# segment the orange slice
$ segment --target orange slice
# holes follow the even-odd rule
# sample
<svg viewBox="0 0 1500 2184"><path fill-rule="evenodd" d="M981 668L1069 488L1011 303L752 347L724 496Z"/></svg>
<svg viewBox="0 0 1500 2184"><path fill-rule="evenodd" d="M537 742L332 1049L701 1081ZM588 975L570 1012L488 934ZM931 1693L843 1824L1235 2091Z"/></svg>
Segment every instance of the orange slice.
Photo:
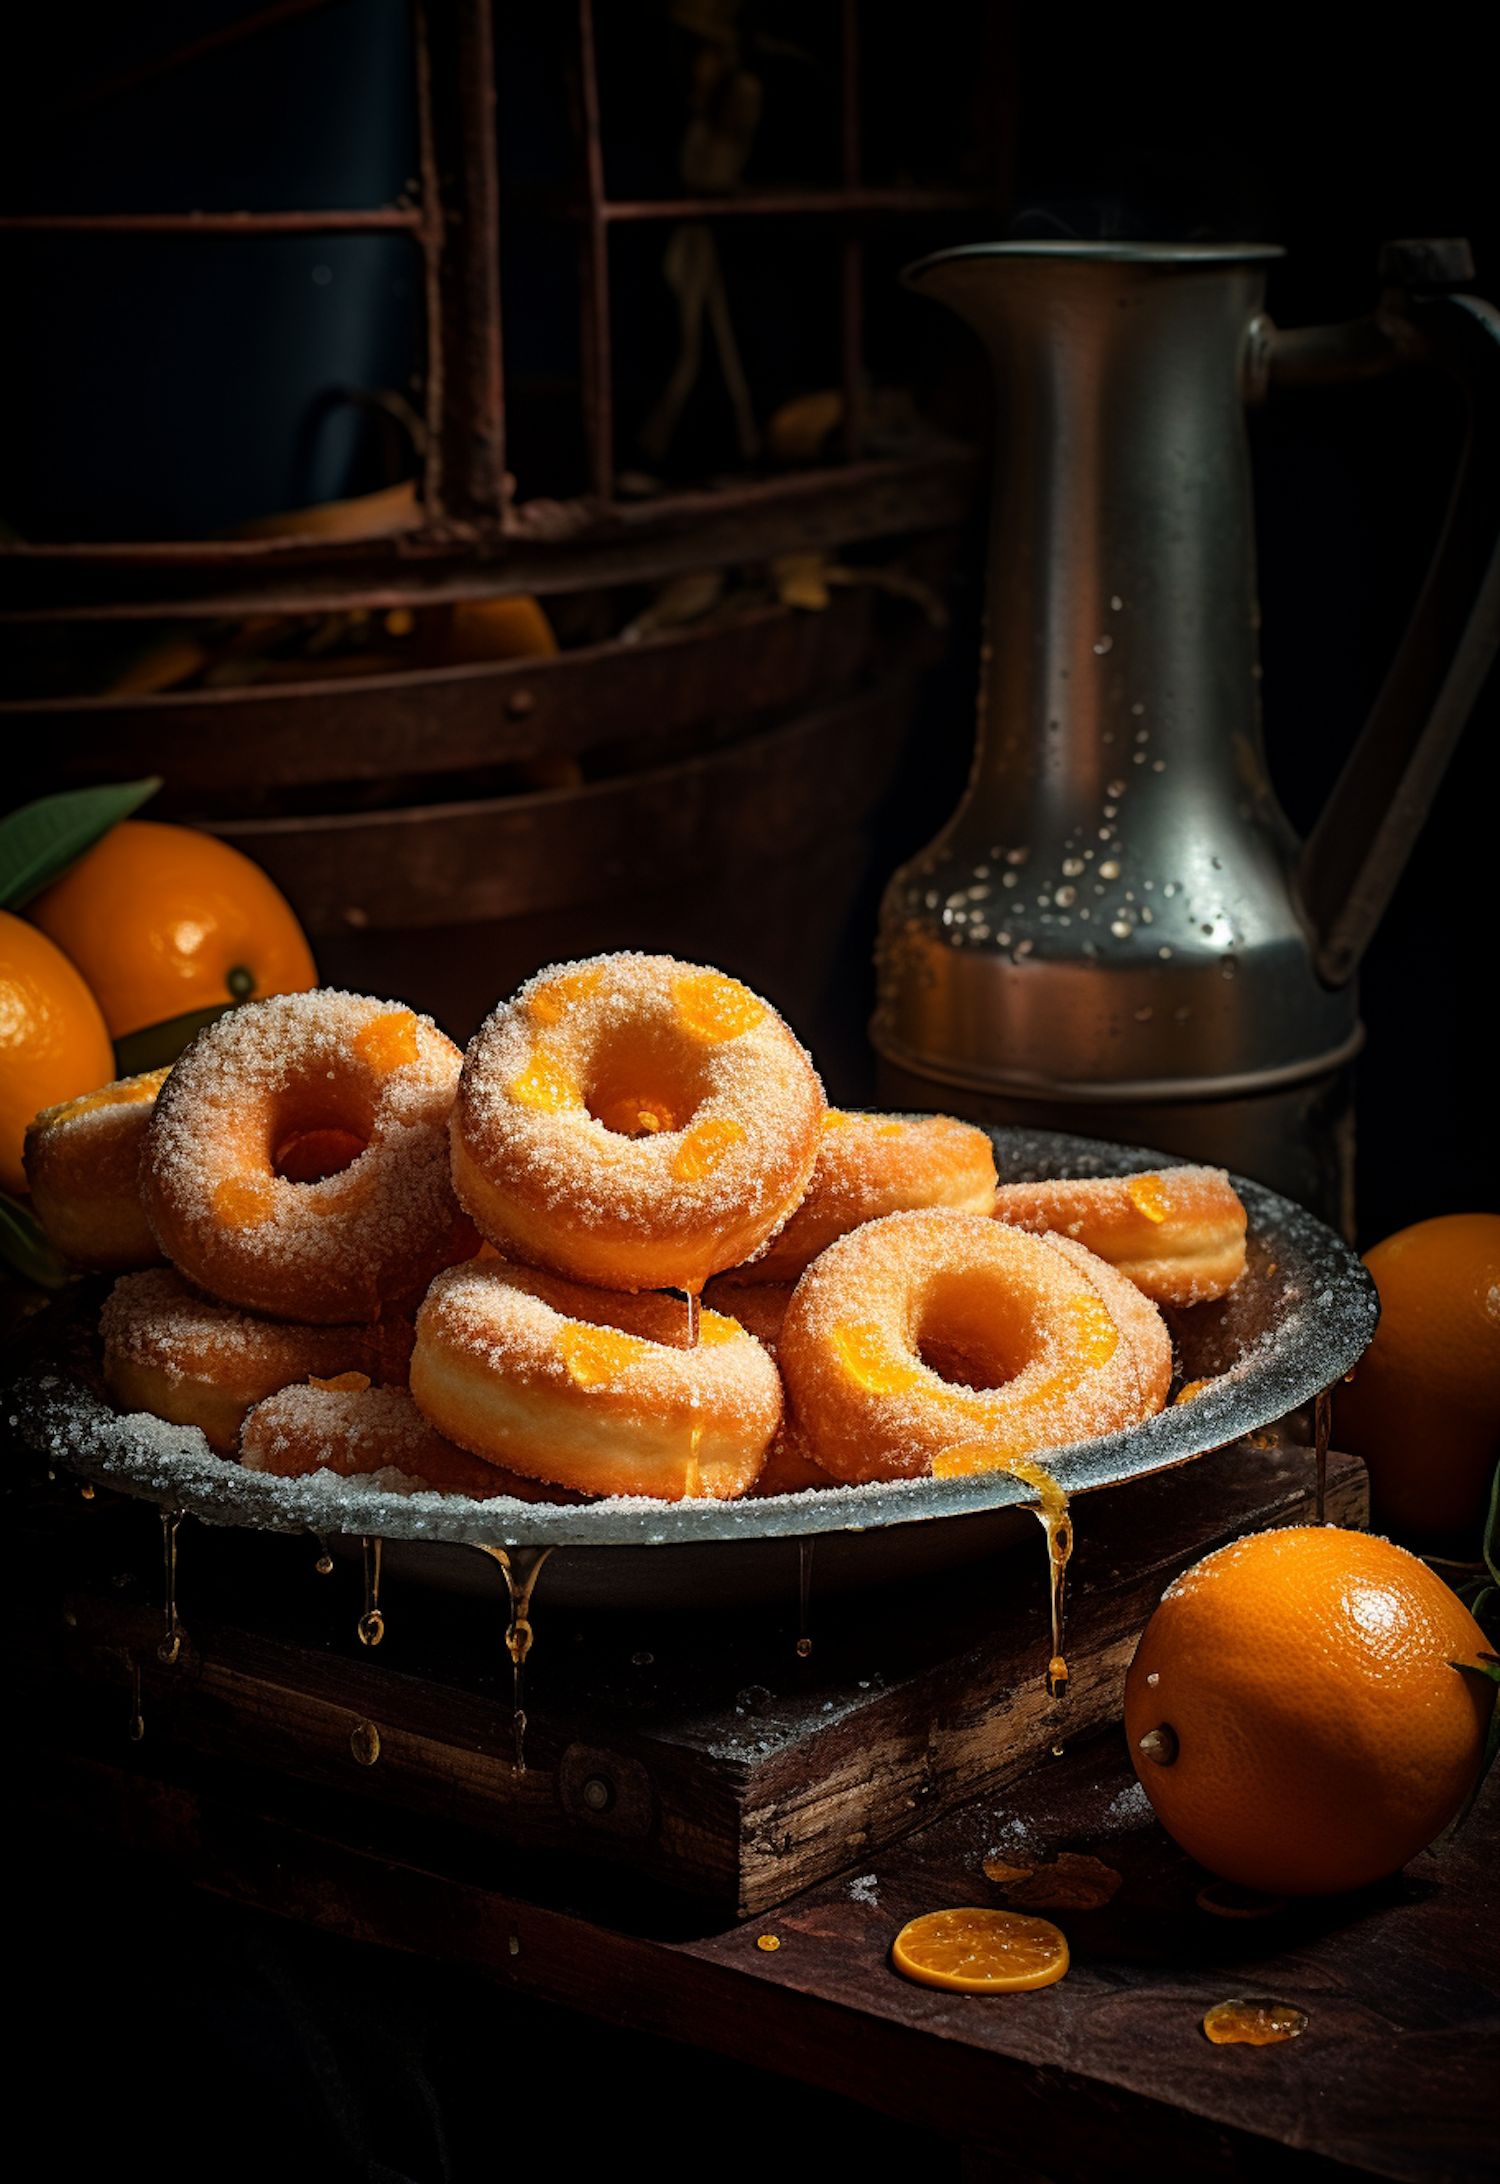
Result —
<svg viewBox="0 0 1500 2184"><path fill-rule="evenodd" d="M1059 1981L1069 1969L1069 1948L1063 1933L1049 1921L1009 1911L970 1907L935 1912L909 1922L896 1937L891 1955L895 1968L913 1981L949 1991L980 1993L1034 1990Z"/></svg>

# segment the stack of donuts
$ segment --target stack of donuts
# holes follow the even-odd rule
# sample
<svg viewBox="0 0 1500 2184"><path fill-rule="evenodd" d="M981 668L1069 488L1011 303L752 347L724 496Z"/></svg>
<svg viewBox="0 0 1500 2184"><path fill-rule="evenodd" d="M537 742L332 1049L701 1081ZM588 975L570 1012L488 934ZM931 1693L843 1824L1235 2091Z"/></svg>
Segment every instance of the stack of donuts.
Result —
<svg viewBox="0 0 1500 2184"><path fill-rule="evenodd" d="M55 1245L78 1267L120 1275L101 1315L106 1384L120 1407L199 1427L220 1455L284 1477L325 1469L469 1496L727 1498L990 1468L1140 1422L1167 1401L1172 1345L1158 1307L1222 1296L1245 1266L1245 1210L1221 1171L1181 1167L1152 1175L998 1187L989 1137L953 1118L848 1114L828 1107L813 1063L774 1009L729 976L664 957L624 954L543 970L489 1017L464 1054L429 1021L398 1005L322 989L247 1004L201 1033L171 1070L128 1080L37 1116L25 1155L34 1205Z"/></svg>

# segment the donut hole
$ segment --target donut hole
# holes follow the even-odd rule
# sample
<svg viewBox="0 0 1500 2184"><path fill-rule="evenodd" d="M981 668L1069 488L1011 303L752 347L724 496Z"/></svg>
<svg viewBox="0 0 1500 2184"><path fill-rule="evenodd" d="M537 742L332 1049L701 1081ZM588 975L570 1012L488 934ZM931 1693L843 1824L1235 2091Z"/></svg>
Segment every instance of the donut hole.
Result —
<svg viewBox="0 0 1500 2184"><path fill-rule="evenodd" d="M1040 1336L1034 1314L1001 1284L986 1281L981 1270L969 1270L961 1276L936 1275L920 1302L912 1346L924 1365L948 1383L982 1391L1001 1388L1017 1377L1037 1355Z"/></svg>
<svg viewBox="0 0 1500 2184"><path fill-rule="evenodd" d="M584 1101L592 1118L614 1134L636 1139L681 1130L691 1121L707 1092L706 1078L676 1042L652 1036L648 1026L619 1037L596 1056L588 1084L584 1088Z"/></svg>
<svg viewBox="0 0 1500 2184"><path fill-rule="evenodd" d="M345 1170L367 1149L367 1139L344 1127L333 1125L297 1129L285 1136L277 1146L273 1155L272 1166L277 1177L294 1183L312 1184Z"/></svg>

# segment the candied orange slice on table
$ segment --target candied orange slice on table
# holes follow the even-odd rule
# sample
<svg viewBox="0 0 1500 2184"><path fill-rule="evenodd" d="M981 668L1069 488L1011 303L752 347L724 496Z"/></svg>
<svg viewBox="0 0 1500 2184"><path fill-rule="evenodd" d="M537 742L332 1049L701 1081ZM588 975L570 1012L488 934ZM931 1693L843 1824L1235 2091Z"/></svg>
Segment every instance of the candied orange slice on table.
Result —
<svg viewBox="0 0 1500 2184"><path fill-rule="evenodd" d="M967 1993L1037 1990L1061 1979L1069 1969L1069 1948L1064 1934L1050 1921L1010 1911L970 1906L931 1913L908 1922L895 1939L891 1958L896 1969L908 1978L933 1987Z"/></svg>

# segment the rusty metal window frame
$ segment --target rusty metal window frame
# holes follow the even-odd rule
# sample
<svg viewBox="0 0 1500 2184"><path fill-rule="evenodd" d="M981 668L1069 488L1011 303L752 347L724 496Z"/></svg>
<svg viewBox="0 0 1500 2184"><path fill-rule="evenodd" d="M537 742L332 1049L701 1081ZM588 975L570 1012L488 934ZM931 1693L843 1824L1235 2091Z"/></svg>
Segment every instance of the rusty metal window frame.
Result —
<svg viewBox="0 0 1500 2184"><path fill-rule="evenodd" d="M339 543L292 534L244 539L19 543L0 545L0 563L44 579L35 603L0 610L0 620L103 618L388 604L536 585L536 574L498 583L501 562L569 559L569 550L620 528L615 493L609 237L614 226L633 223L822 216L841 222L840 347L843 465L802 474L789 489L804 499L810 485L849 474L862 460L863 245L855 224L871 216L973 210L989 201L982 191L862 185L861 177L858 0L841 0L840 79L841 184L838 188L750 190L711 198L611 199L605 183L593 0L577 0L576 41L582 132L582 198L567 209L580 226L582 290L580 393L590 490L580 501L512 504L505 464L506 411L500 300L500 215L492 0L412 0L419 169L419 203L316 211L0 215L0 233L234 236L394 233L410 235L422 255L425 316L425 446L419 490L421 528ZM333 4L333 0L276 0L274 4L78 96L56 118L127 94L229 46L259 37ZM738 489L674 493L629 517L637 532L701 515L715 529L732 510L764 503L777 482L750 478ZM220 579L227 568L256 582L260 571L290 579L274 600L259 595L195 597L190 573ZM147 587L172 597L121 596L120 579L131 569L178 581ZM344 578L299 589L296 581L340 561ZM471 573L476 558L491 563L487 581ZM67 574L105 580L74 589ZM388 564L382 581L370 563L377 554Z"/></svg>

